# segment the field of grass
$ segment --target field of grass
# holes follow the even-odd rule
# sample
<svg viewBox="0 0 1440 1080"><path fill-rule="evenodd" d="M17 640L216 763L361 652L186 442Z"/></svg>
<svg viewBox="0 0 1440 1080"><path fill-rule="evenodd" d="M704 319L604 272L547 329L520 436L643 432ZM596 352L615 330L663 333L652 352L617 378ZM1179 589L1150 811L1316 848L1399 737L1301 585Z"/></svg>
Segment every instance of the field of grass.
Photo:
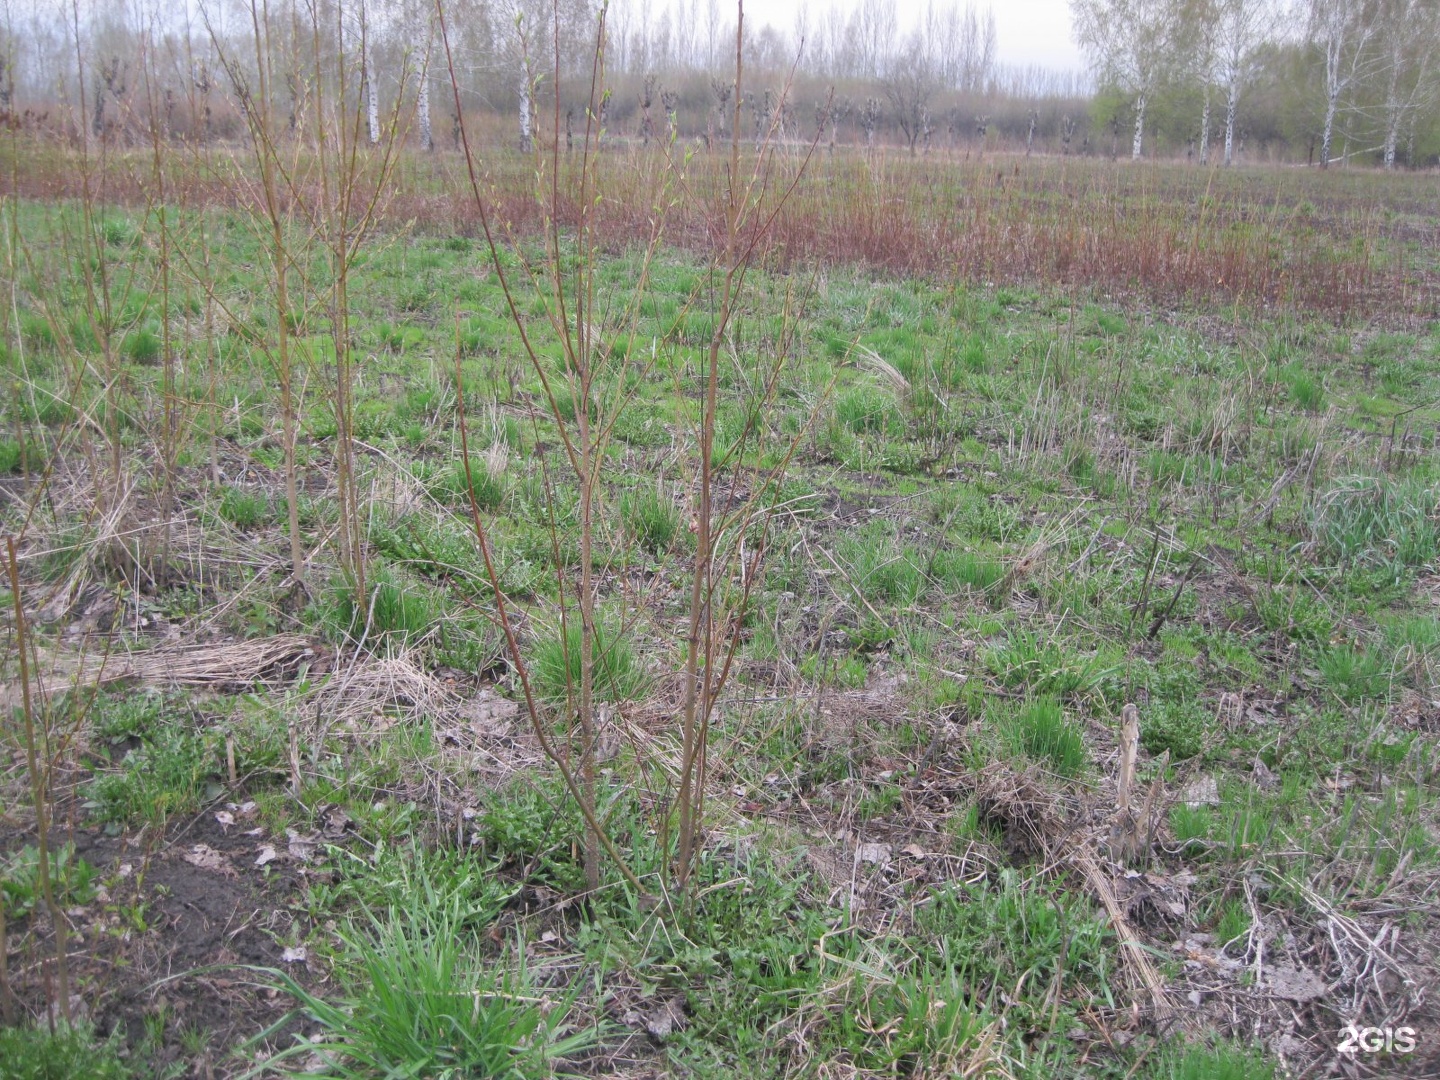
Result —
<svg viewBox="0 0 1440 1080"><path fill-rule="evenodd" d="M270 243L248 196L220 197L221 169L198 171L162 215L117 155L104 196L77 204L53 173L7 166L0 467L19 594L6 590L6 757L0 777L1 1076L517 1076L1254 1078L1295 1075L1436 1075L1440 854L1440 328L1435 325L1435 178L1259 173L1214 176L1086 162L814 162L748 271L719 353L712 487L730 530L710 581L735 648L710 720L703 825L689 880L674 888L680 733L706 371L722 293L715 214L678 212L649 249L640 182L603 203L590 304L595 377L588 396L549 321L544 249L524 210L518 158L496 174L509 297L459 190L463 162L404 158L378 226L347 269L350 396L337 405L332 268L301 214L286 226L294 308L277 316ZM1137 852L1115 844L1124 704L1138 708ZM1336 1059L1348 1025L1415 1029L1418 1048ZM588 771L611 856L587 883L589 830L567 781ZM69 930L65 969L76 1025L54 1031L56 916ZM583 420L599 437L588 489L567 455ZM288 341L295 441L287 446L276 341ZM287 480L291 455L304 582L293 573ZM593 739L573 724L581 683L593 697ZM595 633L581 632L573 589L592 589ZM719 166L699 163L674 189L716 183Z"/></svg>
<svg viewBox="0 0 1440 1080"><path fill-rule="evenodd" d="M801 145L775 149L771 163L773 185L795 185L767 232L767 258L791 270L831 261L897 276L920 276L944 282L1093 289L1113 298L1270 311L1298 307L1333 318L1433 317L1440 308L1434 174L1290 169L1207 170L1168 161L1128 167L1092 157L926 156L845 150L831 156ZM577 217L572 185L582 166L593 171L601 198L590 210L592 225L613 252L650 233L656 187L668 177L665 241L690 252L708 256L725 233L716 197L726 184L725 157L676 148L675 157L618 146L588 160L578 151L558 156L561 198L554 212L568 225ZM87 188L107 202L135 207L153 203L160 188L143 151L111 149L80 168L75 151L23 140L0 144L0 191L39 200L80 199ZM462 154L402 157L385 185L376 213L391 225L435 235L479 237L480 225ZM162 171L167 199L191 206L255 207L262 195L254 181L242 182L232 151L201 148L170 154ZM516 154L501 154L485 159L486 196L503 228L531 234L549 211L536 196L536 164ZM297 182L308 190L320 186L316 163L302 156L296 159Z"/></svg>

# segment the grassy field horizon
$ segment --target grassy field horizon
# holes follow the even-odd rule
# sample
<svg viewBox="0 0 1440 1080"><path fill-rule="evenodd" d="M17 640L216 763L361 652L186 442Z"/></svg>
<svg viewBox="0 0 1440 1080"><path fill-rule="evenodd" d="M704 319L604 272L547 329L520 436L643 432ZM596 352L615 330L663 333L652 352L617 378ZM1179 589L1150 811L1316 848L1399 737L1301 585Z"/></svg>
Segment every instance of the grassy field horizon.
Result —
<svg viewBox="0 0 1440 1080"><path fill-rule="evenodd" d="M1215 169L997 154L974 160L734 147L733 157L617 147L595 154L360 154L342 186L304 146L109 149L87 154L0 136L4 370L0 467L9 553L0 796L0 1077L612 1076L1230 1078L1436 1075L1440 803L1440 178L1351 170Z"/></svg>

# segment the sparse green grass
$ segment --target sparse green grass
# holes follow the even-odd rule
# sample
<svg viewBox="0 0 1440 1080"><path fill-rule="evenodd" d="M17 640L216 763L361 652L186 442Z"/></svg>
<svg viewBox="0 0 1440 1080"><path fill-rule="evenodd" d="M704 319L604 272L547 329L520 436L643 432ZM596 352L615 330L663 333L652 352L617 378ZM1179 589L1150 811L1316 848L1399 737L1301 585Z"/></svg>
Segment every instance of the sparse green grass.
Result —
<svg viewBox="0 0 1440 1080"><path fill-rule="evenodd" d="M193 814L207 797L207 785L221 775L219 748L214 733L186 731L180 724L163 724L151 730L138 746L115 755L117 769L99 772L88 790L88 807L98 820L118 824L161 824L178 815Z"/></svg>
<svg viewBox="0 0 1440 1080"><path fill-rule="evenodd" d="M218 514L231 524L243 529L253 528L265 521L269 515L269 505L267 495L262 491L256 491L232 486L228 486L223 489L218 507Z"/></svg>
<svg viewBox="0 0 1440 1080"><path fill-rule="evenodd" d="M100 1039L85 1025L51 1032L43 1027L0 1027L0 1077L4 1080L127 1080L134 1075L121 1055L123 1044L119 1038Z"/></svg>
<svg viewBox="0 0 1440 1080"><path fill-rule="evenodd" d="M1440 338L1432 329L1370 335L1301 314L1249 313L1244 343L1186 307L1158 310L1022 285L897 280L832 265L807 302L770 409L756 409L755 378L773 358L789 279L758 269L717 418L717 500L728 507L760 489L797 439L771 515L744 535L756 576L730 688L713 711L712 817L691 906L651 903L671 813L677 682L689 569L695 355L715 329L700 260L662 249L636 331L597 326L606 355L632 366L598 389L592 414L614 424L599 488L597 690L614 722L599 770L605 818L645 882L645 897L614 873L583 899L582 825L570 797L528 741L529 721L379 701L374 733L326 723L294 672L164 700L128 689L101 695L74 735L88 773L76 821L153 837L218 798L257 801L256 821L276 837L322 829L327 808L344 807L352 823L294 896L266 883L265 903L306 913L296 928L330 976L289 990L338 1051L335 1076L408 1068L528 1075L590 1064L563 1053L624 1039L614 1002L683 1001L684 1024L647 1052L697 1076L811 1076L822 1061L880 1075L957 1074L989 1045L1015 1076L1270 1077L1269 1063L1237 1043L1113 1046L1094 1025L1129 1006L1114 937L1085 887L1016 845L1008 823L965 791L980 768L1026 769L1059 795L1107 799L1114 760L1104 734L1126 700L1140 704L1144 771L1168 751L1167 798L1181 776L1214 775L1220 806L1170 805L1153 873L1192 872L1190 927L1244 948L1255 902L1301 930L1316 924L1294 882L1312 882L1342 911L1374 896L1424 907L1410 886L1436 867L1433 700L1440 633L1427 593L1440 551L1430 446ZM59 498L36 513L20 554L25 599L46 657L99 632L132 649L153 647L156 628L210 641L301 631L343 672L375 655L413 664L468 706L480 685L518 699L470 514L472 494L549 728L580 674L576 597L558 579L580 567L579 494L498 290L468 238L416 234L369 249L353 280L355 334L367 357L354 408L370 577L362 598L336 569L333 411L309 385L299 449L309 593L287 584L278 407L259 344L271 333L253 237L237 217L206 219L229 321L217 328L213 362L192 333L174 335L187 412L180 455L187 529L231 525L198 547L177 530L172 575L125 576L95 521ZM162 409L152 246L142 217L107 216L137 297L115 335L117 410L89 375L75 394L68 380L103 354L72 268L46 236L68 211L20 204L38 280L20 284L3 364L20 389L3 414L0 471L24 498L47 462L71 479L107 457L113 428L143 508L155 497L153 455ZM35 877L23 843L5 854L7 915L32 923ZM66 902L93 906L95 878L63 849L54 869ZM634 253L601 256L606 289L637 279ZM454 360L464 387L471 469L459 462ZM50 622L37 613L79 573L78 605ZM188 281L176 326L198 326L204 289ZM860 362L856 342L893 364L909 387ZM891 846L888 866L854 858L872 834ZM329 348L308 314L304 341L320 370ZM1175 926L1142 924L1147 943L1165 957ZM577 404L560 372L550 373L564 419ZM728 597L747 583L728 571L708 583ZM223 484L206 488L213 431ZM290 790L292 731L301 791Z"/></svg>
<svg viewBox="0 0 1440 1080"><path fill-rule="evenodd" d="M7 858L0 856L0 901L4 906L4 917L13 920L35 911L43 902L39 870L39 852L34 846L26 846ZM72 845L66 844L57 850L52 849L49 854L49 878L58 903L63 906L88 904L95 899L98 884L96 868L88 861L76 855Z"/></svg>
<svg viewBox="0 0 1440 1080"><path fill-rule="evenodd" d="M297 1000L304 1015L321 1030L322 1055L329 1060L320 1075L348 1078L403 1074L419 1078L470 1077L544 1077L552 1075L555 1064L597 1042L598 1031L570 1027L568 1005L563 996L547 1002L530 978L523 956L490 958L467 926L473 917L457 894L432 891L359 919L341 937L354 994L340 1000L319 997L283 974L279 984ZM314 1054L316 1045L303 1043L280 1057Z"/></svg>
<svg viewBox="0 0 1440 1080"><path fill-rule="evenodd" d="M891 524L882 520L873 522L851 535L842 538L837 546L837 556L854 586L864 597L905 607L915 604L925 591L924 555L903 543Z"/></svg>

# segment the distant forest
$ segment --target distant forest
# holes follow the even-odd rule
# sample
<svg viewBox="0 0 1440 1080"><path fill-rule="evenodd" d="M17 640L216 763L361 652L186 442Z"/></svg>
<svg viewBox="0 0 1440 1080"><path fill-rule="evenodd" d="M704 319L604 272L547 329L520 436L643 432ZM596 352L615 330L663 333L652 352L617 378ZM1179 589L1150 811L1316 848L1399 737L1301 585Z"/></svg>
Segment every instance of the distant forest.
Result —
<svg viewBox="0 0 1440 1080"><path fill-rule="evenodd" d="M995 21L988 8L931 2L913 26L902 25L890 0L861 0L815 12L803 7L791 26L773 26L747 14L742 111L746 138L775 130L786 140L832 146L900 147L917 154L1000 151L1189 159L1199 163L1268 162L1434 167L1440 156L1440 0L1072 0L1076 37L1091 62L1088 72L1058 72L997 64ZM241 105L262 61L268 66L270 92L298 125L314 71L336 71L317 59L343 39L346 53L362 57L346 88L358 117L375 129L381 116L403 116L411 143L443 149L458 137L452 70L465 116L483 120L487 138L524 144L552 129L558 92L562 130L582 126L597 43L603 40L604 131L616 141L707 144L733 121L735 10L714 0L681 0L677 5L621 0L602 7L583 0L374 0L203 0L187 18L184 4L6 0L0 8L0 109L9 124L73 140L101 137L137 140L157 108L169 137L199 141L237 139L245 132Z"/></svg>

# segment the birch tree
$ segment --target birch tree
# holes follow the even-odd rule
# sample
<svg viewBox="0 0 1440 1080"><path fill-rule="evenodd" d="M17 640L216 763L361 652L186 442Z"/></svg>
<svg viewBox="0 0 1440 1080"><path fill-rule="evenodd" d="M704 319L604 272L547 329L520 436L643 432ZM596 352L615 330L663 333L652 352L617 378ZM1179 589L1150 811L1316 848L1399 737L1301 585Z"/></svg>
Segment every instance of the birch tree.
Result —
<svg viewBox="0 0 1440 1080"><path fill-rule="evenodd" d="M381 138L378 87L376 75L374 55L374 44L370 30L367 7L363 2L359 9L363 91L366 113L369 142L373 146L378 146Z"/></svg>
<svg viewBox="0 0 1440 1080"><path fill-rule="evenodd" d="M410 46L418 64L417 77L416 118L422 148L428 153L434 150L430 95L430 68L433 44L433 23L426 8L419 6L412 8L409 20Z"/></svg>
<svg viewBox="0 0 1440 1080"><path fill-rule="evenodd" d="M501 29L495 47L500 76L508 84L518 105L519 147L526 152L533 148L538 119L536 95L547 69L546 57L558 50L558 71L561 77L588 70L588 62L593 44L594 13L588 0L503 0L498 6L496 23ZM650 47L643 29L634 35L630 48L645 51ZM554 85L550 91L557 94L560 88ZM648 3L641 13L648 12Z"/></svg>
<svg viewBox="0 0 1440 1080"><path fill-rule="evenodd" d="M996 29L993 11L987 8L982 16L972 5L962 9L956 2L937 8L932 1L927 7L922 22L922 26L927 49L932 58L937 79L945 88L967 92L981 92L994 68L996 48Z"/></svg>
<svg viewBox="0 0 1440 1080"><path fill-rule="evenodd" d="M1385 90L1383 109L1384 126L1383 161L1385 169L1393 170L1396 164L1397 148L1402 130L1407 123L1413 124L1416 115L1435 100L1437 67L1434 54L1440 49L1440 3L1435 0L1381 0L1379 11L1380 36Z"/></svg>
<svg viewBox="0 0 1440 1080"><path fill-rule="evenodd" d="M1213 94L1219 62L1220 6L1226 0L1182 0L1178 46L1187 60L1188 74L1200 84L1202 95L1198 162L1203 166L1208 164L1210 147Z"/></svg>
<svg viewBox="0 0 1440 1080"><path fill-rule="evenodd" d="M1217 42L1218 72L1226 93L1225 112L1224 165L1228 167L1233 163L1237 113L1242 92L1256 70L1259 53L1276 25L1278 10L1272 0L1218 0Z"/></svg>
<svg viewBox="0 0 1440 1080"><path fill-rule="evenodd" d="M1311 0L1309 19L1309 38L1323 58L1325 101L1322 126L1321 167L1327 168L1331 161L1335 123L1343 98L1372 71L1375 62L1371 43L1377 31L1376 5L1370 0Z"/></svg>
<svg viewBox="0 0 1440 1080"><path fill-rule="evenodd" d="M895 7L889 0L861 0L850 19L848 29L849 45L854 51L856 76L876 78L884 75L886 62L893 55L897 28L897 17Z"/></svg>
<svg viewBox="0 0 1440 1080"><path fill-rule="evenodd" d="M1097 76L1130 96L1134 107L1134 127L1131 159L1138 160L1142 155L1146 109L1172 57L1180 10L1174 0L1071 0L1076 39L1089 55Z"/></svg>

